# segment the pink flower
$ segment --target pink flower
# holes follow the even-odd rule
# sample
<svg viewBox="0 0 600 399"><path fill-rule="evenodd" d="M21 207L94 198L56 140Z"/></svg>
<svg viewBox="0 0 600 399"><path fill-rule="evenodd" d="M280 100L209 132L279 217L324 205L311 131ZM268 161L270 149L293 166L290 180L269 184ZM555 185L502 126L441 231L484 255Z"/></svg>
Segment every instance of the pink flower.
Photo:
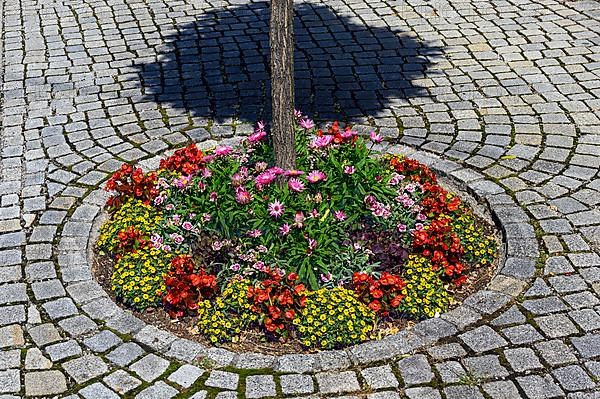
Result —
<svg viewBox="0 0 600 399"><path fill-rule="evenodd" d="M277 177L275 174L269 171L267 171L260 174L256 177L256 183L260 185L268 185L274 181Z"/></svg>
<svg viewBox="0 0 600 399"><path fill-rule="evenodd" d="M216 240L218 241L213 242L211 246L214 251L219 251L221 250L223 246L223 242Z"/></svg>
<svg viewBox="0 0 600 399"><path fill-rule="evenodd" d="M355 172L355 167L352 165L347 165L349 166L344 166L344 173L350 175L354 174Z"/></svg>
<svg viewBox="0 0 600 399"><path fill-rule="evenodd" d="M217 192L213 191L209 194L209 201L212 202L216 202L218 198L218 196Z"/></svg>
<svg viewBox="0 0 600 399"><path fill-rule="evenodd" d="M265 263L261 261L257 261L253 266L256 270L262 271L266 270L266 268Z"/></svg>
<svg viewBox="0 0 600 399"><path fill-rule="evenodd" d="M164 196L157 196L154 200L154 205L158 206L162 204L164 201Z"/></svg>
<svg viewBox="0 0 600 399"><path fill-rule="evenodd" d="M304 183L303 183L299 180L295 178L291 178L288 182L288 185L289 189L295 192L302 192L304 189L305 188Z"/></svg>
<svg viewBox="0 0 600 399"><path fill-rule="evenodd" d="M330 135L324 135L316 138L310 145L311 148L321 148L326 147L333 142L334 138L334 136Z"/></svg>
<svg viewBox="0 0 600 399"><path fill-rule="evenodd" d="M183 229L189 231L193 229L193 227L192 223L191 223L187 221L183 223L182 226Z"/></svg>
<svg viewBox="0 0 600 399"><path fill-rule="evenodd" d="M274 174L278 176L284 174L285 172L285 170L279 167L276 166L269 168L267 171Z"/></svg>
<svg viewBox="0 0 600 399"><path fill-rule="evenodd" d="M173 211L175 208L176 207L172 204L167 204L165 207L166 210L169 211Z"/></svg>
<svg viewBox="0 0 600 399"><path fill-rule="evenodd" d="M287 177L296 177L300 176L304 174L304 172L300 170L286 170L283 174Z"/></svg>
<svg viewBox="0 0 600 399"><path fill-rule="evenodd" d="M159 245L163 243L163 238L159 235L156 233L155 233L151 236L150 240L154 245L156 247L161 246Z"/></svg>
<svg viewBox="0 0 600 399"><path fill-rule="evenodd" d="M248 192L245 188L241 187L239 187L236 191L236 195L235 197L237 202L241 204L247 204L252 200L252 196L250 192Z"/></svg>
<svg viewBox="0 0 600 399"><path fill-rule="evenodd" d="M210 178L212 176L212 172L208 168L204 168L202 171L202 176L205 178Z"/></svg>
<svg viewBox="0 0 600 399"><path fill-rule="evenodd" d="M372 142L377 144L382 142L383 140L382 136L374 131L371 131L370 134L370 139Z"/></svg>
<svg viewBox="0 0 600 399"><path fill-rule="evenodd" d="M330 272L326 274L320 274L321 281L326 283L331 281L333 277L332 273Z"/></svg>
<svg viewBox="0 0 600 399"><path fill-rule="evenodd" d="M232 271L237 272L241 269L241 265L239 263L235 263L231 265L230 268Z"/></svg>
<svg viewBox="0 0 600 399"><path fill-rule="evenodd" d="M210 222L211 220L211 215L207 213L204 213L202 216L203 221L206 222Z"/></svg>
<svg viewBox="0 0 600 399"><path fill-rule="evenodd" d="M307 176L307 181L311 183L317 183L317 182L325 180L327 177L325 173L321 171L315 170L310 172Z"/></svg>
<svg viewBox="0 0 600 399"><path fill-rule="evenodd" d="M422 221L426 220L427 216L421 213L420 213L418 214L417 214L416 218L418 221Z"/></svg>
<svg viewBox="0 0 600 399"><path fill-rule="evenodd" d="M287 224L283 224L279 229L282 236L285 236L289 234L291 229L290 225L286 223Z"/></svg>
<svg viewBox="0 0 600 399"><path fill-rule="evenodd" d="M318 209L312 208L314 209L310 212L310 216L313 218L318 218L320 215L318 211L316 210Z"/></svg>
<svg viewBox="0 0 600 399"><path fill-rule="evenodd" d="M179 226L181 223L181 216L179 215L173 215L171 219L171 223L176 226Z"/></svg>
<svg viewBox="0 0 600 399"><path fill-rule="evenodd" d="M261 141L266 137L267 133L263 130L256 130L255 133L251 134L247 139L249 144L253 145Z"/></svg>
<svg viewBox="0 0 600 399"><path fill-rule="evenodd" d="M415 230L419 231L424 229L424 225L421 223L416 223L415 226Z"/></svg>
<svg viewBox="0 0 600 399"><path fill-rule="evenodd" d="M263 121L258 121L257 124L257 130L264 130L266 126L265 122Z"/></svg>
<svg viewBox="0 0 600 399"><path fill-rule="evenodd" d="M176 233L172 233L170 236L170 237L175 243L179 245L180 244L184 241L184 238L180 235Z"/></svg>
<svg viewBox="0 0 600 399"><path fill-rule="evenodd" d="M277 219L283 215L285 208L283 204L277 200L275 200L268 205L268 211L271 216Z"/></svg>
<svg viewBox="0 0 600 399"><path fill-rule="evenodd" d="M344 211L340 210L338 211L334 211L334 216L337 220L342 221L346 219L347 217L347 216Z"/></svg>
<svg viewBox="0 0 600 399"><path fill-rule="evenodd" d="M253 229L255 230L250 230L248 233L249 236L253 238L258 238L258 237L262 236L262 234L261 230L257 229Z"/></svg>
<svg viewBox="0 0 600 399"><path fill-rule="evenodd" d="M302 115L301 111L295 109L294 112L294 116L297 118L302 118L303 115Z"/></svg>
<svg viewBox="0 0 600 399"><path fill-rule="evenodd" d="M214 152L215 155L218 156L225 156L229 154L233 151L233 148L230 146L220 146L222 147L217 147Z"/></svg>
<svg viewBox="0 0 600 399"><path fill-rule="evenodd" d="M204 192L206 188L206 184L204 182L200 181L199 181L197 186L199 191L202 192Z"/></svg>
<svg viewBox="0 0 600 399"><path fill-rule="evenodd" d="M313 121L309 119L301 119L299 123L301 127L307 130L312 129L315 125Z"/></svg>
<svg viewBox="0 0 600 399"><path fill-rule="evenodd" d="M339 134L343 137L341 138L347 139L352 138L352 137L357 135L357 133L351 130L346 130Z"/></svg>
<svg viewBox="0 0 600 399"><path fill-rule="evenodd" d="M317 241L311 238L308 238L308 243L307 254L311 255L310 254L317 248Z"/></svg>
<svg viewBox="0 0 600 399"><path fill-rule="evenodd" d="M397 227L398 231L401 232L406 232L407 230L407 226L404 224L398 224Z"/></svg>
<svg viewBox="0 0 600 399"><path fill-rule="evenodd" d="M243 183L244 179L244 178L240 173L236 173L231 177L232 183L232 185L235 187L239 186Z"/></svg>
<svg viewBox="0 0 600 399"><path fill-rule="evenodd" d="M305 218L302 212L301 211L297 211L294 218L294 225L299 228L302 228Z"/></svg>

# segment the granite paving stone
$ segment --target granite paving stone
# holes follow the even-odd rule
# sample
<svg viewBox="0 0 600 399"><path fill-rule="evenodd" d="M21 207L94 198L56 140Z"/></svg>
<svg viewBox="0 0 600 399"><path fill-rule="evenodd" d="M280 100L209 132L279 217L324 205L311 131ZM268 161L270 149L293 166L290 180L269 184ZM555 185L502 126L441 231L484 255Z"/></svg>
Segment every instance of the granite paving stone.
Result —
<svg viewBox="0 0 600 399"><path fill-rule="evenodd" d="M412 156L469 194L501 231L503 259L488 274L494 278L439 317L415 324L398 335L340 350L280 355L262 347L239 354L228 346L216 347L172 334L118 305L95 280L90 260L95 232L109 193L103 190L104 181L126 161L138 161L147 170L158 168L158 157L195 141L203 149L235 144L253 132L256 120L270 120L269 6L262 2L192 0L139 2L106 1L0 0L0 144L0 397L63 397L70 399L129 397L147 399L178 397L229 399L240 397L410 399L598 398L600 371L600 133L600 42L598 2L591 0L549 2L484 0L476 2L378 2L359 0L295 2L295 106L319 124L334 120L351 123L361 136L377 130L385 139L375 150Z"/></svg>

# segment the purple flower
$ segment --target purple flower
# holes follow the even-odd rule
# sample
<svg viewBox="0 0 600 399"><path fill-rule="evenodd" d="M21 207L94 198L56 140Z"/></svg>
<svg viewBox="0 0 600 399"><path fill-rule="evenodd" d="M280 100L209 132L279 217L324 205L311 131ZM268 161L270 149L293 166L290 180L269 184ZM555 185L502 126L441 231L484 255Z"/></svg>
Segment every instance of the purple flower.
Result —
<svg viewBox="0 0 600 399"><path fill-rule="evenodd" d="M209 201L212 202L216 202L218 198L218 196L217 192L213 191L209 194Z"/></svg>
<svg viewBox="0 0 600 399"><path fill-rule="evenodd" d="M230 154L233 150L234 149L230 146L220 146L222 147L217 147L214 152L215 155L218 156L225 156Z"/></svg>
<svg viewBox="0 0 600 399"><path fill-rule="evenodd" d="M212 176L212 172L208 168L204 168L202 171L202 176L205 178L210 178Z"/></svg>
<svg viewBox="0 0 600 399"><path fill-rule="evenodd" d="M419 231L424 229L424 225L421 223L416 223L415 226L415 230Z"/></svg>
<svg viewBox="0 0 600 399"><path fill-rule="evenodd" d="M316 138L310 145L311 148L322 148L326 147L333 142L334 138L334 136L330 135L324 135Z"/></svg>
<svg viewBox="0 0 600 399"><path fill-rule="evenodd" d="M241 269L241 265L239 263L235 263L231 265L230 268L232 271L237 272Z"/></svg>
<svg viewBox="0 0 600 399"><path fill-rule="evenodd" d="M342 221L346 219L347 217L347 216L343 210L338 210L340 211L334 211L334 216L337 220Z"/></svg>
<svg viewBox="0 0 600 399"><path fill-rule="evenodd" d="M313 121L309 119L301 119L299 123L301 127L307 130L312 129L315 125Z"/></svg>
<svg viewBox="0 0 600 399"><path fill-rule="evenodd" d="M299 179L295 178L291 178L288 182L288 185L289 189L295 192L302 192L304 189L305 188L304 183L302 183Z"/></svg>
<svg viewBox="0 0 600 399"><path fill-rule="evenodd" d="M200 181L199 181L197 185L198 189L200 192L204 192L206 188L206 184L204 182Z"/></svg>
<svg viewBox="0 0 600 399"><path fill-rule="evenodd" d="M184 240L183 236L180 235L176 233L172 233L170 236L170 237L177 245L181 244Z"/></svg>
<svg viewBox="0 0 600 399"><path fill-rule="evenodd" d="M157 233L153 233L150 239L150 240L154 245L156 247L163 243L163 238L159 235Z"/></svg>
<svg viewBox="0 0 600 399"><path fill-rule="evenodd" d="M265 138L267 134L264 130L260 129L261 130L256 130L255 133L251 134L247 139L249 144L253 145L261 141Z"/></svg>
<svg viewBox="0 0 600 399"><path fill-rule="evenodd" d="M235 197L237 202L241 204L247 204L252 200L252 196L251 193L244 188L239 186L236 190L236 195Z"/></svg>
<svg viewBox="0 0 600 399"><path fill-rule="evenodd" d="M301 111L295 109L294 112L294 116L297 118L302 118L303 115L302 115Z"/></svg>
<svg viewBox="0 0 600 399"><path fill-rule="evenodd" d="M326 273L328 274L320 274L321 281L326 283L331 281L333 277L332 273L330 272Z"/></svg>
<svg viewBox="0 0 600 399"><path fill-rule="evenodd" d="M291 228L289 224L286 223L282 225L279 230L280 230L281 235L284 236L288 235L290 232Z"/></svg>
<svg viewBox="0 0 600 399"><path fill-rule="evenodd" d="M255 230L250 230L248 233L249 236L253 238L258 238L258 237L262 236L262 234L261 230L257 229L253 229Z"/></svg>
<svg viewBox="0 0 600 399"><path fill-rule="evenodd" d="M355 167L352 165L347 165L349 166L344 166L344 173L349 175L353 175L355 172Z"/></svg>
<svg viewBox="0 0 600 399"><path fill-rule="evenodd" d="M183 223L182 226L183 229L189 231L193 229L193 224L188 221L187 221Z"/></svg>
<svg viewBox="0 0 600 399"><path fill-rule="evenodd" d="M211 220L211 215L207 213L204 213L202 216L203 221L206 222L210 222Z"/></svg>
<svg viewBox="0 0 600 399"><path fill-rule="evenodd" d="M277 177L275 174L269 171L267 171L260 174L256 177L256 183L259 185L264 186L268 185L274 181Z"/></svg>
<svg viewBox="0 0 600 399"><path fill-rule="evenodd" d="M154 205L158 206L162 204L164 201L165 197L163 196L157 196L154 200Z"/></svg>
<svg viewBox="0 0 600 399"><path fill-rule="evenodd" d="M374 131L371 131L370 134L370 139L372 142L377 144L382 142L383 139L382 136Z"/></svg>
<svg viewBox="0 0 600 399"><path fill-rule="evenodd" d="M423 221L427 219L426 215L425 215L421 213L418 213L416 217L418 221Z"/></svg>
<svg viewBox="0 0 600 399"><path fill-rule="evenodd" d="M327 177L325 173L321 171L315 170L309 173L306 178L308 182L313 183L317 183L321 181L326 180Z"/></svg>
<svg viewBox="0 0 600 399"><path fill-rule="evenodd" d="M285 210L283 203L282 203L277 200L276 200L268 204L268 211L271 216L277 219L282 216Z"/></svg>
<svg viewBox="0 0 600 399"><path fill-rule="evenodd" d="M407 230L407 226L404 224L401 223L397 225L397 228L399 232L406 232Z"/></svg>
<svg viewBox="0 0 600 399"><path fill-rule="evenodd" d="M313 218L318 218L320 215L318 211L316 210L318 209L312 208L314 209L310 212L310 216Z"/></svg>

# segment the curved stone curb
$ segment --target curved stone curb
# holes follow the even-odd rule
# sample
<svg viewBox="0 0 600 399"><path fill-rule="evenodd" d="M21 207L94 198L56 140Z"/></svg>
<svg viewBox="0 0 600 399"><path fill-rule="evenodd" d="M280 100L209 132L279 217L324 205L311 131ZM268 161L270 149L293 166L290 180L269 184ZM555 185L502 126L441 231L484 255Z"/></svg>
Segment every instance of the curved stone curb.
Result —
<svg viewBox="0 0 600 399"><path fill-rule="evenodd" d="M58 245L58 264L70 297L89 317L123 334L131 334L139 344L177 360L185 362L193 362L199 358L209 359L216 367L232 367L240 369L272 369L277 372L294 373L303 373L341 369L351 364L362 365L400 357L412 353L448 337L463 333L470 327L504 308L520 295L532 279L539 252L537 241L528 217L498 185L485 179L482 175L451 161L445 160L425 152L415 151L407 147L393 146L385 150L391 153L403 153L429 166L439 175L449 179L461 189L466 190L479 202L489 205L494 220L504 234L507 257L485 290L474 293L459 306L437 318L421 321L412 328L377 341L371 341L342 350L324 351L314 354L293 354L272 356L255 353L234 353L222 348L206 347L199 343L177 337L171 333L146 324L115 304L99 284L93 280L90 269L90 249L94 244L99 223L97 218L108 195L101 188L87 196L65 224Z"/></svg>

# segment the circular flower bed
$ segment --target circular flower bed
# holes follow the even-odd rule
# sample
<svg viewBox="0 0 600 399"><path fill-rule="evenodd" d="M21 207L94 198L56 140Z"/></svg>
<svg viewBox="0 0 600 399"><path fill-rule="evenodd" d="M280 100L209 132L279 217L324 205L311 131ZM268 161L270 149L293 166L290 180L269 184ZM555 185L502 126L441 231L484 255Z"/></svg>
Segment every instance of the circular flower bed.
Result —
<svg viewBox="0 0 600 399"><path fill-rule="evenodd" d="M341 128L337 122L321 131L312 121L297 114L297 171L276 168L268 134L261 122L239 150L225 145L204 153L193 144L162 160L158 172L145 173L139 168L126 164L109 179L106 188L113 193L106 205L112 217L101 226L97 247L113 260L111 287L118 300L137 311L161 307L174 319L193 318L197 331L214 343L238 340L244 331L260 331L265 341L294 340L307 348L338 348L381 336L383 327L394 320L415 320L437 316L451 306L455 290L494 261L497 251L496 240L458 197L440 186L431 170L416 161L396 156L379 156L371 148L382 139L374 131L366 141L349 127Z"/></svg>

